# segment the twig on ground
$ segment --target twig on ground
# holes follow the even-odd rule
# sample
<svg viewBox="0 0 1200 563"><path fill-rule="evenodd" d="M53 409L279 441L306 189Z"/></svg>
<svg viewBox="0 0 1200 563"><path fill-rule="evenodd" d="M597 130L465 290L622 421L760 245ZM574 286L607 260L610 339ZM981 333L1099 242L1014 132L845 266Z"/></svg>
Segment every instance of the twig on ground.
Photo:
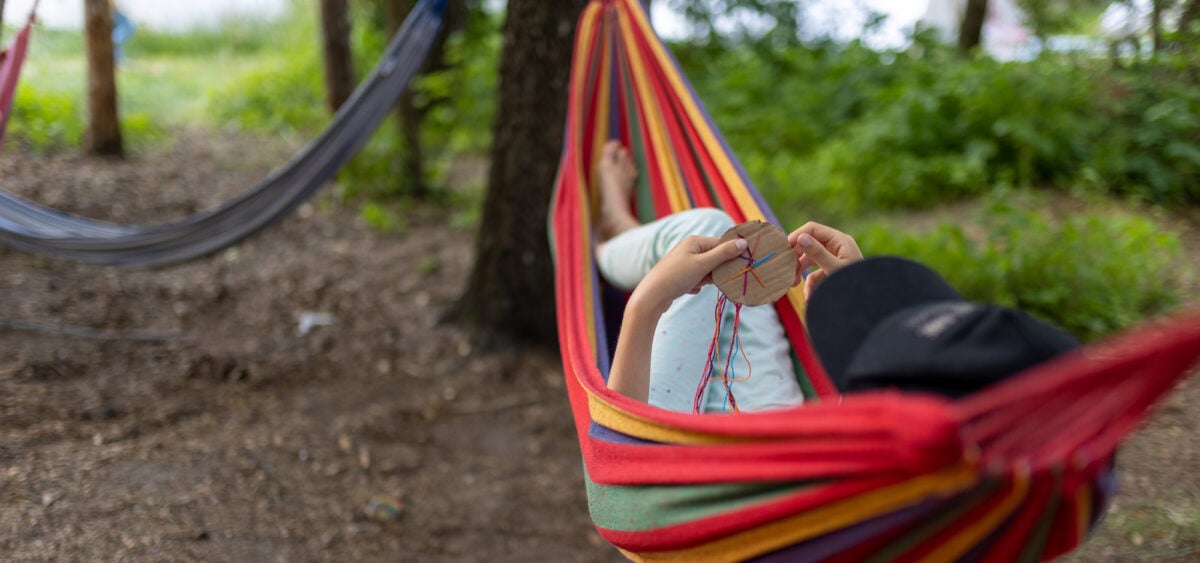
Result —
<svg viewBox="0 0 1200 563"><path fill-rule="evenodd" d="M104 329L83 326L54 324L32 321L18 321L0 320L0 332L7 331L33 332L54 335L100 340L126 340L148 342L156 342L178 340L185 340L190 338L187 334L179 332L165 332L138 330L124 331Z"/></svg>

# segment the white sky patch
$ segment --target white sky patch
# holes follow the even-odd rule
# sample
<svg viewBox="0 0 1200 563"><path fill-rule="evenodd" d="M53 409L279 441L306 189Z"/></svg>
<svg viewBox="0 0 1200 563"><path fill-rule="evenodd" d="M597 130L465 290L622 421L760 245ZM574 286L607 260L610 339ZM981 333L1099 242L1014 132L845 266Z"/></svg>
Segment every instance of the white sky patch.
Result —
<svg viewBox="0 0 1200 563"><path fill-rule="evenodd" d="M926 10L929 0L811 0L805 12L805 28L808 32L844 41L859 37L872 12L886 15L884 23L863 39L869 45L876 48L897 48L905 46L914 26ZM661 0L654 3L651 10L651 17L657 32L663 37L669 39L682 39L688 36L688 24L681 14L673 11ZM724 30L736 28L737 22L718 22L718 28ZM753 27L752 22L746 22L747 27Z"/></svg>
<svg viewBox="0 0 1200 563"><path fill-rule="evenodd" d="M288 8L289 0L117 0L118 7L137 24L164 31L174 31L200 27L214 27L233 17L249 17L267 19L280 17ZM83 19L83 0L41 0L38 11L39 20L48 27L59 28L81 28ZM5 22L14 23L24 21L33 4L33 0L6 0L3 15Z"/></svg>

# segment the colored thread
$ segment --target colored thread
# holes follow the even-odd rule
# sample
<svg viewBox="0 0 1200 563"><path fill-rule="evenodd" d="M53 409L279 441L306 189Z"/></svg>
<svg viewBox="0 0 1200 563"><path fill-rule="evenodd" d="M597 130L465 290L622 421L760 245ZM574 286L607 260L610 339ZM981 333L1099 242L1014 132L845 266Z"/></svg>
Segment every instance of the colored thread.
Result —
<svg viewBox="0 0 1200 563"><path fill-rule="evenodd" d="M742 303L735 303L735 307L729 346L722 366L718 347L724 311L729 298L724 294L719 294L714 313L714 331L707 356L705 366L697 388L693 403L693 413L700 413L705 391L711 382L713 374L720 365L720 380L726 391L723 409L732 408L734 413L741 413L732 389L733 383L748 380L752 374L752 367L742 345L739 332ZM748 244L747 253L737 256L747 261L747 267L724 281L729 282L743 275L743 296L747 294L751 275L763 289L766 285L754 269L776 255L774 251L761 258L755 260L754 253L761 238L761 230L752 244ZM737 376L734 358L741 357L746 366L746 375L742 377ZM745 240L744 235L738 234L739 238Z"/></svg>
<svg viewBox="0 0 1200 563"><path fill-rule="evenodd" d="M736 302L729 347L723 361L718 346L725 309L729 299L723 294L718 297L714 313L714 331L703 373L696 391L693 404L693 412L698 414L701 410L705 391L712 381L714 373L719 373L719 380L726 391L725 408L731 408L734 413L741 413L732 387L734 383L748 380L752 374L752 367L741 342L739 331L742 304ZM740 357L746 366L746 375L737 377L735 359Z"/></svg>

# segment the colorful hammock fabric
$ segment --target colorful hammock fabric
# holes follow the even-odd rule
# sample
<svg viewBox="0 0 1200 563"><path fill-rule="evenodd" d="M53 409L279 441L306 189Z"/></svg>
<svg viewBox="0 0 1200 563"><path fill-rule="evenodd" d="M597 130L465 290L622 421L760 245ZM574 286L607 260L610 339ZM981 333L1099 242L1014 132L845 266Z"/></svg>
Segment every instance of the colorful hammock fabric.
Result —
<svg viewBox="0 0 1200 563"><path fill-rule="evenodd" d="M693 207L720 207L738 221L775 219L733 156L636 0L593 0L578 22L565 142L549 224L555 260L560 343L569 395L584 458L591 516L601 535L634 560L937 561L965 559L1000 562L1050 559L1079 545L1112 493L1105 481L1116 445L1163 395L1200 360L1200 314L1150 326L1036 368L962 401L884 392L839 397L810 349L802 322L804 302L800 293L791 293L775 305L794 347L797 378L810 401L793 409L736 415L696 415L664 411L608 391L605 384L624 296L600 282L594 262L595 163L606 140L619 138L634 154L639 170L636 206L644 221Z"/></svg>
<svg viewBox="0 0 1200 563"><path fill-rule="evenodd" d="M175 221L152 225L123 225L89 219L48 208L0 189L0 240L20 250L100 264L147 266L181 262L219 251L256 233L282 218L322 187L362 146L390 113L422 64L441 27L447 0L421 0L412 10L388 46L379 63L342 106L324 131L283 166L248 191L218 206ZM28 36L28 26L18 35L10 56L0 70L0 102L11 104L11 90L15 87Z"/></svg>

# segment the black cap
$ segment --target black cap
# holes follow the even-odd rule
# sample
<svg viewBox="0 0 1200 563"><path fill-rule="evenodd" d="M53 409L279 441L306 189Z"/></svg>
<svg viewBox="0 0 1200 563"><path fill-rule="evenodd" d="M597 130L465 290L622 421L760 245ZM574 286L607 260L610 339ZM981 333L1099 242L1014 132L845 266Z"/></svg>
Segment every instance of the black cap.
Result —
<svg viewBox="0 0 1200 563"><path fill-rule="evenodd" d="M917 262L897 257L877 257L846 266L819 284L808 302L807 322L814 349L835 385L844 393L883 388L928 392L956 398L971 393L1079 346L1070 335L1025 313L1009 308L967 302L938 274Z"/></svg>

